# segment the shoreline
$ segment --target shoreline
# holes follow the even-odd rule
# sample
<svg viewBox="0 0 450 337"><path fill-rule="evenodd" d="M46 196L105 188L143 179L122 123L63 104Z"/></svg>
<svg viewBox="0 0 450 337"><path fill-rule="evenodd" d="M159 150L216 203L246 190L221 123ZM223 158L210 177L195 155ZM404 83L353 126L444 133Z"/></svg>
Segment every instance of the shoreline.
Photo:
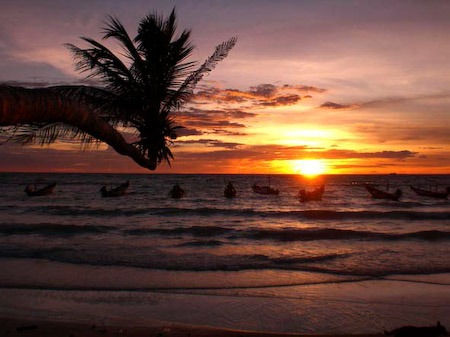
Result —
<svg viewBox="0 0 450 337"><path fill-rule="evenodd" d="M253 289L194 290L187 292L182 292L85 291L76 290L66 291L0 288L0 336L33 336L38 337L55 336L52 331L62 331L56 336L69 337L124 336L119 331L127 330L127 336L145 336L172 337L185 336L196 337L216 336L229 337L322 336L383 336L384 329L389 330L408 325L433 326L438 319L445 326L449 326L447 300L450 273L405 280L400 277L389 280L370 280L345 283L321 284ZM39 327L20 332L16 331L18 327L35 326ZM92 329L93 325L102 329Z"/></svg>
<svg viewBox="0 0 450 337"><path fill-rule="evenodd" d="M211 336L218 337L376 337L385 336L382 334L332 334L296 333L280 333L225 329L203 326L199 326L174 323L157 323L147 326L131 326L126 325L120 326L116 324L110 325L100 325L95 322L88 324L59 321L38 320L34 320L0 317L0 333L4 336L19 336L42 337L52 336L83 337L117 337L121 336L140 337L207 337Z"/></svg>

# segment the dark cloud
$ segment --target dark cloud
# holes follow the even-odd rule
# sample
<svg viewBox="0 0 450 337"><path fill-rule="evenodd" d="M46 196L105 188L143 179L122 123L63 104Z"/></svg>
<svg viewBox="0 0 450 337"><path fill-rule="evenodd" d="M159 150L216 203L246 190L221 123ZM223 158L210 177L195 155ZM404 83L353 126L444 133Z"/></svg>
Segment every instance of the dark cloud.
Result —
<svg viewBox="0 0 450 337"><path fill-rule="evenodd" d="M69 83L75 79L66 75L65 73L48 63L43 62L23 61L12 57L3 53L0 53L0 82L11 85L26 86L47 86L62 82Z"/></svg>
<svg viewBox="0 0 450 337"><path fill-rule="evenodd" d="M281 106L292 105L296 103L302 99L301 96L297 95L288 95L284 96L280 96L260 103L261 106Z"/></svg>
<svg viewBox="0 0 450 337"><path fill-rule="evenodd" d="M315 155L316 157L326 159L354 159L373 158L396 159L404 159L409 157L413 157L418 153L406 150L398 151L390 151L368 152L361 152L350 150L331 149L326 151L320 152L316 152Z"/></svg>
<svg viewBox="0 0 450 337"><path fill-rule="evenodd" d="M205 133L212 134L218 134L230 136L247 136L248 134L243 132L229 131L231 130L221 129L214 129L210 131L205 131Z"/></svg>
<svg viewBox="0 0 450 337"><path fill-rule="evenodd" d="M232 122L225 120L216 120L218 121L210 120L194 120L190 121L186 121L182 124L190 127L201 128L242 128L246 127L245 125L240 123Z"/></svg>
<svg viewBox="0 0 450 337"><path fill-rule="evenodd" d="M238 104L242 107L248 109L258 109L266 107L286 106L293 105L304 99L312 98L311 93L322 93L326 91L325 89L302 85L290 85L286 84L282 86L277 86L270 84L258 84L260 85L250 87L248 91L243 91L236 89L221 89L217 87L205 87L197 92L192 101L194 103L199 104L207 102L213 102L219 104Z"/></svg>
<svg viewBox="0 0 450 337"><path fill-rule="evenodd" d="M406 150L400 151L359 152L354 150L338 149L323 150L304 146L291 146L275 145L263 145L245 146L241 145L240 147L232 150L222 150L207 152L180 152L179 155L183 157L188 157L195 158L199 160L203 159L214 160L245 159L266 161L277 160L287 160L308 159L312 158L319 159L388 159L403 160L411 157L415 157L417 153Z"/></svg>
<svg viewBox="0 0 450 337"><path fill-rule="evenodd" d="M299 93L323 93L327 91L326 89L314 87L313 86L297 85L292 85L287 84L283 85L283 88L288 89L293 89L297 91Z"/></svg>
<svg viewBox="0 0 450 337"><path fill-rule="evenodd" d="M370 101L359 104L361 108L380 106L382 106L390 104L400 103L412 101L418 101L426 99L446 98L450 98L450 93L448 92L442 92L444 93L429 94L425 95L421 95L409 97L397 96L399 97L389 97Z"/></svg>
<svg viewBox="0 0 450 337"><path fill-rule="evenodd" d="M196 129L190 128L184 128L184 127L182 128L177 130L176 132L178 137L184 137L197 135L201 135L204 133L201 131Z"/></svg>
<svg viewBox="0 0 450 337"><path fill-rule="evenodd" d="M277 87L271 84L261 84L259 85L250 87L249 93L253 94L255 96L269 97L273 97L276 93L277 91Z"/></svg>
<svg viewBox="0 0 450 337"><path fill-rule="evenodd" d="M383 98L365 102L361 102L349 104L342 104L328 101L320 105L320 108L337 110L341 109L360 108L360 109L369 108L382 107L388 105L400 103L418 101L428 99L445 99L450 97L450 93L446 92L444 93L430 94L426 95L422 95L410 97L401 97L403 96L395 97L391 97Z"/></svg>
<svg viewBox="0 0 450 337"><path fill-rule="evenodd" d="M351 169L370 168L375 168L373 169L384 167L389 167L398 166L398 164L392 163L375 163L373 164L338 164L332 165L334 169Z"/></svg>
<svg viewBox="0 0 450 337"><path fill-rule="evenodd" d="M411 141L422 142L426 141L429 145L431 142L441 144L450 144L450 126L436 126L414 125L400 125L384 123L368 124L358 124L353 127L354 132L363 134L366 139L369 137L380 142L393 141ZM433 149L433 146L429 146L429 149Z"/></svg>
<svg viewBox="0 0 450 337"><path fill-rule="evenodd" d="M191 144L198 145L196 144L205 145L209 147L214 147L231 149L235 149L244 144L233 142L224 142L220 140L212 139L199 139L197 140L191 140L177 141L174 145L178 146L186 144Z"/></svg>
<svg viewBox="0 0 450 337"><path fill-rule="evenodd" d="M183 110L180 114L181 117L190 118L197 118L208 119L214 118L237 119L241 119L255 117L256 114L237 109L200 109L191 107L191 108Z"/></svg>
<svg viewBox="0 0 450 337"><path fill-rule="evenodd" d="M347 109L357 107L357 105L356 104L350 105L346 105L333 102L329 101L326 102L320 105L320 108L337 110L342 109Z"/></svg>
<svg viewBox="0 0 450 337"><path fill-rule="evenodd" d="M63 80L61 79L54 79L50 81L44 81L38 77L34 77L27 81L20 81L12 80L0 81L0 85L17 86L29 88L43 88L51 86L64 85L81 85L98 86L96 87L102 86L100 82L90 79L78 79L76 78Z"/></svg>
<svg viewBox="0 0 450 337"><path fill-rule="evenodd" d="M207 133L220 133L218 130L230 128L232 129L239 128L246 128L245 124L234 121L250 118L253 118L256 114L237 109L202 109L191 107L178 113L176 117L177 119L177 124L187 128L187 130L181 129L179 133L181 136L196 135ZM227 132L224 131L221 133L226 134Z"/></svg>
<svg viewBox="0 0 450 337"><path fill-rule="evenodd" d="M129 157L119 155L113 149L84 151L74 150L60 150L50 147L37 148L21 146L17 144L8 143L0 146L0 171L7 172L106 172L137 172L147 173L149 171L136 165Z"/></svg>

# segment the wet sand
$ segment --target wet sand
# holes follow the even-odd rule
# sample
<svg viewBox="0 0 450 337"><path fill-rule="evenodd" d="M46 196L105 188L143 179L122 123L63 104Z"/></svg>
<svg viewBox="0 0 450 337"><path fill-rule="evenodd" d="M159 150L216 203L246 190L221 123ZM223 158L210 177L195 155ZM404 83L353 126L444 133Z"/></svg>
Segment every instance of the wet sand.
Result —
<svg viewBox="0 0 450 337"><path fill-rule="evenodd" d="M218 329L207 327L176 324L171 323L152 326L131 327L107 326L91 324L82 324L67 322L32 321L4 318L0 318L0 335L7 337L11 336L32 337L51 337L55 336L62 337L118 337L122 336L137 337L217 337L273 337L280 336L287 337L291 336L316 337L348 337L352 336L365 337L370 337L385 336L382 334L344 334L346 335L320 334L269 333L246 331L240 330Z"/></svg>

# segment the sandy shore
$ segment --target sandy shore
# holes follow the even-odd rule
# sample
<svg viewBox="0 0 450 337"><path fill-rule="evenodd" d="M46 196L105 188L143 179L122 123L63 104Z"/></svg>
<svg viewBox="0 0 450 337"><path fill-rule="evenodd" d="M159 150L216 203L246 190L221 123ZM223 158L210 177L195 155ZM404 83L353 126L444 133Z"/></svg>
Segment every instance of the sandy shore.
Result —
<svg viewBox="0 0 450 337"><path fill-rule="evenodd" d="M268 333L211 328L209 327L194 326L169 323L166 325L143 327L100 326L96 325L81 324L66 322L32 321L4 318L0 318L0 336L17 336L42 337L46 336L71 337L118 337L122 336L139 337L217 337L273 337L280 336L287 337L291 336L332 337L344 337L351 336L368 337L385 336L381 334L334 335L332 334L302 334Z"/></svg>

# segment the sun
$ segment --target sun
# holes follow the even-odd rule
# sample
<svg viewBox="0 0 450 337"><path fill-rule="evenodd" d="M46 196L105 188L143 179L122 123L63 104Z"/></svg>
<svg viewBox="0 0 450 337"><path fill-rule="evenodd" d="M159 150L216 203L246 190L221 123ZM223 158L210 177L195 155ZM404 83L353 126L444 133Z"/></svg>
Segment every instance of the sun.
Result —
<svg viewBox="0 0 450 337"><path fill-rule="evenodd" d="M296 161L296 172L297 172L302 175L312 177L312 176L316 176L322 174L326 171L326 165L322 160L314 159L303 159L305 160L300 160Z"/></svg>

